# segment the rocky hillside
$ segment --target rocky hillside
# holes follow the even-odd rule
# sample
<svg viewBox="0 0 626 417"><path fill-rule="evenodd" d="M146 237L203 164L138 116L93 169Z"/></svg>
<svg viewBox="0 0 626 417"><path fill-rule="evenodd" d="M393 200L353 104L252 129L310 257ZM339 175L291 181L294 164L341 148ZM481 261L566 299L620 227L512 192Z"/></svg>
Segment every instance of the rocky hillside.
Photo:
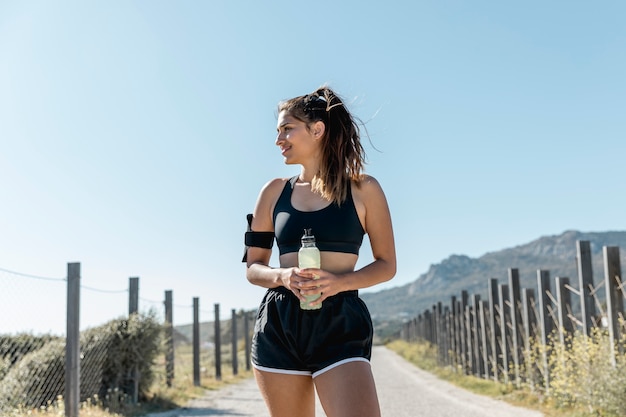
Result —
<svg viewBox="0 0 626 417"><path fill-rule="evenodd" d="M545 236L526 244L486 254L478 258L472 258L462 255L452 255L438 264L431 265L428 271L420 276L412 283L379 292L361 294L372 314L379 332L389 333L398 327L398 323L405 319L413 317L440 301L449 306L451 295L459 296L462 290L467 290L469 294L480 294L482 299L487 299L488 279L497 278L501 284L508 282L508 270L516 267L519 271L521 288L537 288L537 269L549 270L551 278L568 276L573 287L578 288L578 276L576 260L576 240L589 240L592 252L594 281L597 285L604 280L602 246L620 246L623 270L626 263L626 231L592 232L567 231L560 235ZM604 300L604 294L599 290L599 296Z"/></svg>

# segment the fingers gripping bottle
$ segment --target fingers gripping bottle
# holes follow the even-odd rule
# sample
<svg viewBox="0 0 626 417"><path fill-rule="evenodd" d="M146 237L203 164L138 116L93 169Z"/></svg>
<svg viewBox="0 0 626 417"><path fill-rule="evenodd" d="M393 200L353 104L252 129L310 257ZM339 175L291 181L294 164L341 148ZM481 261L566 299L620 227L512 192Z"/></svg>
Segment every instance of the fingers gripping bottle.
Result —
<svg viewBox="0 0 626 417"><path fill-rule="evenodd" d="M300 269L309 268L321 268L321 261L320 252L316 245L315 238L311 233L311 229L304 229L304 234L301 239L301 243L302 245L298 253L298 265ZM300 308L307 310L321 309L321 304L310 307L309 303L319 298L321 294L305 295L306 301L304 302L300 301Z"/></svg>

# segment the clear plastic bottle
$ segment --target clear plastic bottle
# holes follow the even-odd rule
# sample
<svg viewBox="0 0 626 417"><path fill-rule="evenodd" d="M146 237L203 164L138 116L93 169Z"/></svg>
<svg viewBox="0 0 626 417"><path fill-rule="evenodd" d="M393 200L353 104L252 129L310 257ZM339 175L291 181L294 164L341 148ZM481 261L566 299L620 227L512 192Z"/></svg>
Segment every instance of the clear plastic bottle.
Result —
<svg viewBox="0 0 626 417"><path fill-rule="evenodd" d="M315 238L310 229L304 229L304 234L301 239L301 243L302 245L298 253L298 265L300 269L309 268L321 268L321 261L320 252L316 245ZM300 307L305 310L313 310L321 308L321 304L310 306L309 303L319 298L322 294L305 295L306 301L304 302L300 302Z"/></svg>

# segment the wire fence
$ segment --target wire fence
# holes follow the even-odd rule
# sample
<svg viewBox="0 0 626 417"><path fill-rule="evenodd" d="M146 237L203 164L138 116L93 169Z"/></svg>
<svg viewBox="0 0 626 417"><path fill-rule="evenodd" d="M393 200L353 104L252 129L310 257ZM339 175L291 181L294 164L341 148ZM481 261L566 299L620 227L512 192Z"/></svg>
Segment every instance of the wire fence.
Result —
<svg viewBox="0 0 626 417"><path fill-rule="evenodd" d="M451 296L450 303L439 302L404 324L400 337L408 341L426 340L436 347L440 364L453 367L466 374L506 383L523 384L549 392L551 388L551 376L555 367L549 360L551 351L557 349L572 350L574 335L604 337L602 344L608 349L607 356L614 367L626 349L626 323L624 316L625 286L621 270L619 247L603 247L604 279L594 284L589 241L577 241L578 286L568 277L556 277L552 286L549 270L537 270L537 288L520 288L519 271L513 267L508 270L508 280L502 283L493 277L487 281L487 299L481 299L479 294L469 294L464 290L459 297ZM581 310L574 313L573 302L577 298Z"/></svg>
<svg viewBox="0 0 626 417"><path fill-rule="evenodd" d="M68 264L68 277L48 277L32 275L0 268L0 397L0 415L17 408L34 409L63 400L66 416L77 416L79 403L97 398L100 402L138 402L151 385L170 386L175 383L202 385L213 379L222 379L222 370L237 375L242 365L249 369L249 348L251 312L240 311L220 312L220 305L200 308L200 299L195 297L190 304L173 303L173 290L164 291L163 301L139 297L138 278L130 278L127 289L106 290L80 284L80 264ZM78 318L82 315L105 317L102 324L78 332ZM189 325L173 326L173 316ZM72 278L72 267L77 268L77 276ZM103 304L107 306L106 312L97 311Z"/></svg>
<svg viewBox="0 0 626 417"><path fill-rule="evenodd" d="M61 336L60 330L64 330L66 322L64 314L46 314L47 310L64 313L66 306L66 294L67 290L66 277L46 277L21 273L0 268L0 314L0 333L5 334L28 333L39 334L54 333Z"/></svg>

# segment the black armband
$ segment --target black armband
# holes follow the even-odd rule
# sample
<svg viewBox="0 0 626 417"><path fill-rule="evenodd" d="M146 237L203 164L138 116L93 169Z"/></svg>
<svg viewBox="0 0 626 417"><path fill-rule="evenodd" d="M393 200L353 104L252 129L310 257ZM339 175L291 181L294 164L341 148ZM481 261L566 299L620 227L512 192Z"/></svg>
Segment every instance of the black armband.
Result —
<svg viewBox="0 0 626 417"><path fill-rule="evenodd" d="M242 262L247 262L247 249L250 247L258 247L267 249L271 249L273 245L274 239L274 232L255 232L251 230L251 224L253 217L252 213L247 215L248 226L247 230L244 236L244 240L245 248L243 257Z"/></svg>
<svg viewBox="0 0 626 417"><path fill-rule="evenodd" d="M271 249L273 245L274 237L274 232L258 232L250 231L245 233L244 243L246 247L258 247L267 249Z"/></svg>

